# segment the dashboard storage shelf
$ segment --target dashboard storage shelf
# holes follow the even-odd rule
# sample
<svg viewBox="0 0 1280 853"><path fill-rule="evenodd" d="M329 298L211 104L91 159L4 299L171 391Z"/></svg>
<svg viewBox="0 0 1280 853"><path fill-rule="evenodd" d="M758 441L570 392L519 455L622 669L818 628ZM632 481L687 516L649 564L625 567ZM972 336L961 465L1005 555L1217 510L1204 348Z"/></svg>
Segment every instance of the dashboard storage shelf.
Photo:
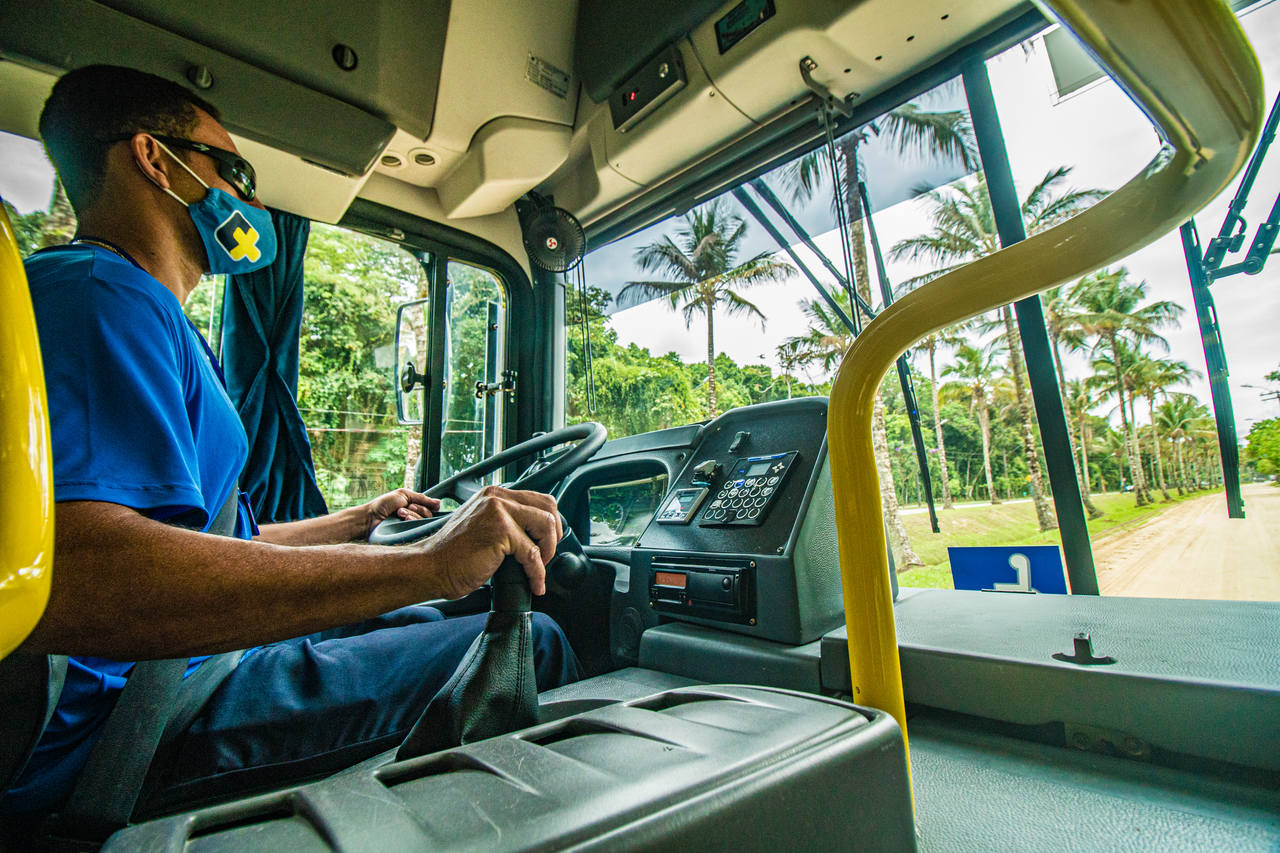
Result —
<svg viewBox="0 0 1280 853"><path fill-rule="evenodd" d="M833 700L780 690L739 686L690 686L608 706L518 732L399 763L368 762L327 780L125 828L108 841L105 851L237 851L456 850L461 851L783 849L914 850L915 841L903 743L898 725L887 714Z"/></svg>

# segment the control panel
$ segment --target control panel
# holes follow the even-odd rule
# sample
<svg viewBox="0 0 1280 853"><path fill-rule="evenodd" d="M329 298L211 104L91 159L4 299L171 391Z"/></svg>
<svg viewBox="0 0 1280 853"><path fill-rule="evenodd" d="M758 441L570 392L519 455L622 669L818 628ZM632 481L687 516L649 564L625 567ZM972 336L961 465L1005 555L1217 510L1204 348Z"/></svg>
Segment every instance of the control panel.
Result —
<svg viewBox="0 0 1280 853"><path fill-rule="evenodd" d="M755 623L755 597L752 582L754 564L693 565L671 561L655 561L651 564L648 587L650 606L659 612L749 624Z"/></svg>
<svg viewBox="0 0 1280 853"><path fill-rule="evenodd" d="M791 451L772 455L741 458L728 467L727 475L699 520L701 526L758 526L763 522L774 502L789 472L798 458L798 452Z"/></svg>
<svg viewBox="0 0 1280 853"><path fill-rule="evenodd" d="M657 522L663 524L688 524L696 514L709 492L707 486L698 486L689 488L679 489L672 493L656 515Z"/></svg>

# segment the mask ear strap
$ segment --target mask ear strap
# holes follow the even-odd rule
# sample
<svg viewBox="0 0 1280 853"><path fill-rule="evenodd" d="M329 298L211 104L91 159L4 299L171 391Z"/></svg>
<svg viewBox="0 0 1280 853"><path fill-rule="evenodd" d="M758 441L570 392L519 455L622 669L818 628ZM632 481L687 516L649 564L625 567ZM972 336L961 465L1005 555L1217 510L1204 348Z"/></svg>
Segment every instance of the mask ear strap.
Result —
<svg viewBox="0 0 1280 853"><path fill-rule="evenodd" d="M179 158L175 156L171 150L161 141L152 137L156 144L172 159L185 170L203 187L207 190L210 189L208 184L203 181L192 169ZM144 176L159 188L177 201L185 207L189 207L189 204L174 193L170 188L162 186L143 170L141 164L138 164L139 169L143 172Z"/></svg>

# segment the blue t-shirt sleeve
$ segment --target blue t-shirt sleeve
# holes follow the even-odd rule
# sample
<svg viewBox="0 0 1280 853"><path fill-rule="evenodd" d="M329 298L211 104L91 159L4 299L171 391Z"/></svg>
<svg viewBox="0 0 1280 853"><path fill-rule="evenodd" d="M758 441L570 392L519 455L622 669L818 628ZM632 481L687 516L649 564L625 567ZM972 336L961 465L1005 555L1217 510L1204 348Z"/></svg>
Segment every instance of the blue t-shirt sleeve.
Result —
<svg viewBox="0 0 1280 853"><path fill-rule="evenodd" d="M46 309L38 319L44 349L54 449L55 500L95 500L123 504L160 519L190 514L190 523L203 526L208 502L201 493L196 445L186 407L190 365L184 357L175 299L173 310L153 294L124 282L97 282L97 286L73 288L64 296L80 298L80 304ZM50 347L59 348L51 359Z"/></svg>

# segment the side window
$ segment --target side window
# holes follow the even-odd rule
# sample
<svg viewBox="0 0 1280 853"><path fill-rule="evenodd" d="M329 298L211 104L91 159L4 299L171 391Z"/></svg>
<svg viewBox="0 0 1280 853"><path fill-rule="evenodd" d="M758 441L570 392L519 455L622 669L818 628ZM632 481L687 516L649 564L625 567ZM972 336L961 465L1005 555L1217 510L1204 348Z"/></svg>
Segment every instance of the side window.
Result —
<svg viewBox="0 0 1280 853"><path fill-rule="evenodd" d="M318 483L331 510L349 507L396 488L412 484L413 468L421 442L421 427L398 424L393 382L395 367L394 338L397 306L404 301L427 296L430 284L425 261L396 244L346 229L313 223L305 259L305 305L301 327L298 403L310 439Z"/></svg>
<svg viewBox="0 0 1280 853"><path fill-rule="evenodd" d="M506 297L502 281L494 272L451 259L447 265L448 295L447 299L446 362L444 369L444 407L441 450L441 479L493 454L502 448L504 415L509 396L501 389L504 378ZM487 481L497 483L501 475L496 471Z"/></svg>

